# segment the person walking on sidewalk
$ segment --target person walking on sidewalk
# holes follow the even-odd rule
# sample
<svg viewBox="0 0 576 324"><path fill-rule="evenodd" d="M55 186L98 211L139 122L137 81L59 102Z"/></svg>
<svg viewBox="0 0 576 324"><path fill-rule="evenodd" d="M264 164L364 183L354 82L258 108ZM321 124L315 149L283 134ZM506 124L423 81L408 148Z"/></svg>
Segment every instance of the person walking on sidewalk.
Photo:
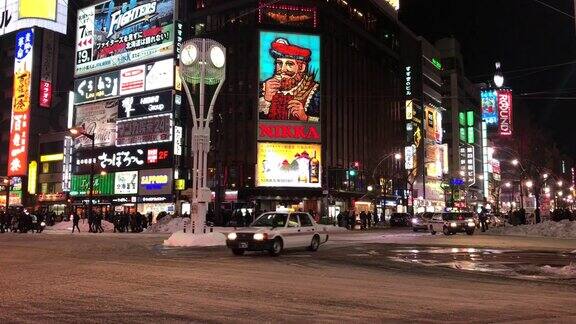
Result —
<svg viewBox="0 0 576 324"><path fill-rule="evenodd" d="M76 228L78 232L79 233L80 233L79 224L80 217L79 216L76 212L74 212L72 217L73 223L72 233L74 233L74 229Z"/></svg>

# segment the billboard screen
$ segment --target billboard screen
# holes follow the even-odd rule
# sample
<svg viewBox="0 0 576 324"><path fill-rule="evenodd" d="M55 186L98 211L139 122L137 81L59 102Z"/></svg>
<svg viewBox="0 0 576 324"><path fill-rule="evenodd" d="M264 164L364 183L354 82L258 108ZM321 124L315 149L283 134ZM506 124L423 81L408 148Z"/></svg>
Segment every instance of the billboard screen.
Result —
<svg viewBox="0 0 576 324"><path fill-rule="evenodd" d="M497 99L497 91L493 90L482 90L481 94L482 119L488 124L486 125L493 125L491 126L497 125L498 121L498 108L496 103Z"/></svg>
<svg viewBox="0 0 576 324"><path fill-rule="evenodd" d="M315 35L262 31L260 35L259 66L259 99L258 103L259 125L259 140L305 142L321 142L320 115L320 61L321 57L320 46L320 37ZM263 131L261 127L267 127L269 131Z"/></svg>
<svg viewBox="0 0 576 324"><path fill-rule="evenodd" d="M128 96L120 100L118 110L118 118L129 118L148 115L170 112L172 111L172 90L166 91L132 96Z"/></svg>
<svg viewBox="0 0 576 324"><path fill-rule="evenodd" d="M513 129L512 116L513 109L512 100L512 91L507 89L497 90L498 117L499 117L498 123L498 127L500 135L508 136L512 134Z"/></svg>
<svg viewBox="0 0 576 324"><path fill-rule="evenodd" d="M108 0L92 6L84 8L78 11L76 38L76 59L75 76L113 68L159 57L174 54L174 0L157 0L153 1L135 0Z"/></svg>
<svg viewBox="0 0 576 324"><path fill-rule="evenodd" d="M258 163L256 169L256 186L271 187L321 187L321 144L292 143L266 143L262 142L257 144L258 158Z"/></svg>
<svg viewBox="0 0 576 324"><path fill-rule="evenodd" d="M171 88L174 84L174 59L167 59L143 65L140 65L123 69L100 74L99 75L76 79L74 83L74 104L81 104L101 100L105 100L120 96L139 93L158 89Z"/></svg>
<svg viewBox="0 0 576 324"><path fill-rule="evenodd" d="M86 150L75 152L72 160L75 167L75 171L79 173L85 173L90 172L90 164L95 161L95 168L97 172L104 171L108 172L113 171L148 168L169 167L172 163L172 155L169 149L171 144L164 144L162 145L154 145L146 146L119 148L114 147L102 149L96 149L94 153L90 150Z"/></svg>
<svg viewBox="0 0 576 324"><path fill-rule="evenodd" d="M0 2L0 36L10 33L14 31L34 27L39 27L57 32L62 34L66 34L67 24L68 0L6 0Z"/></svg>
<svg viewBox="0 0 576 324"><path fill-rule="evenodd" d="M138 190L138 185L137 187L138 179L138 171L129 171L125 172L119 172L115 173L115 187L114 194L119 194L123 195L128 194L137 194Z"/></svg>
<svg viewBox="0 0 576 324"><path fill-rule="evenodd" d="M119 120L116 125L117 133L116 142L116 146L120 147L123 146L168 142L172 141L172 136L173 124L172 113L142 117L140 117L124 120Z"/></svg>
<svg viewBox="0 0 576 324"><path fill-rule="evenodd" d="M27 173L28 159L28 147L30 116L31 103L30 102L31 92L34 38L33 29L25 29L16 34L13 86L12 113L10 133L8 165L7 176L25 176Z"/></svg>
<svg viewBox="0 0 576 324"><path fill-rule="evenodd" d="M87 104L75 107L75 125L84 125L87 133L95 135L95 147L104 147L114 145L116 138L116 120L118 112L118 99L110 100ZM83 136L81 136L75 140L79 145L79 147L90 147L92 143L91 140Z"/></svg>
<svg viewBox="0 0 576 324"><path fill-rule="evenodd" d="M173 179L173 172L172 168L167 168L165 169L143 170L139 171L139 178L138 195L167 195L172 193Z"/></svg>
<svg viewBox="0 0 576 324"><path fill-rule="evenodd" d="M109 173L104 175L98 174L94 174L93 189L93 195L114 195L114 183L115 177L114 173ZM90 175L72 175L71 183L71 187L70 196L85 196L89 195L90 185Z"/></svg>

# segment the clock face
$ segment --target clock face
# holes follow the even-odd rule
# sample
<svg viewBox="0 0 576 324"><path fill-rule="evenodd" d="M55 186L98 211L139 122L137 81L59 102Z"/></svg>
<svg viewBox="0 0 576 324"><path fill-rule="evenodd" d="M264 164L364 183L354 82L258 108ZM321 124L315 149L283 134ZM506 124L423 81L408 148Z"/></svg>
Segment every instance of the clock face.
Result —
<svg viewBox="0 0 576 324"><path fill-rule="evenodd" d="M197 48L193 44L189 44L183 48L181 55L181 60L184 65L189 65L193 63L196 59L198 54Z"/></svg>

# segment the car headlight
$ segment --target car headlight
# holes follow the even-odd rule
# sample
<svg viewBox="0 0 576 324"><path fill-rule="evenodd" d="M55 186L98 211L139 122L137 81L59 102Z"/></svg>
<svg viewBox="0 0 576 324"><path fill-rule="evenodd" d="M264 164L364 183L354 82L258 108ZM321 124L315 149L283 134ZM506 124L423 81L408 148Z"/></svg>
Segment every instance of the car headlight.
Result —
<svg viewBox="0 0 576 324"><path fill-rule="evenodd" d="M414 224L417 224L418 223L418 219L416 218L412 218L411 222Z"/></svg>
<svg viewBox="0 0 576 324"><path fill-rule="evenodd" d="M228 240L235 240L237 238L237 234L233 232L229 233L227 236Z"/></svg>
<svg viewBox="0 0 576 324"><path fill-rule="evenodd" d="M475 225L475 223L473 222L469 222L466 224L470 227L474 227Z"/></svg>
<svg viewBox="0 0 576 324"><path fill-rule="evenodd" d="M452 227L457 227L458 224L455 222L451 222L450 225Z"/></svg>
<svg viewBox="0 0 576 324"><path fill-rule="evenodd" d="M267 239L267 234L261 233L255 233L253 237L254 240L261 241Z"/></svg>

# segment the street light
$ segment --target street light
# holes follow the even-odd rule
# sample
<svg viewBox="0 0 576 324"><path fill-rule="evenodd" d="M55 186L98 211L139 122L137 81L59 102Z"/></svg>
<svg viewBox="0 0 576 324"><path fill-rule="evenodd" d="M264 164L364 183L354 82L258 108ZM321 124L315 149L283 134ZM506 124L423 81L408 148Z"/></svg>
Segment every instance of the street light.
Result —
<svg viewBox="0 0 576 324"><path fill-rule="evenodd" d="M531 180L527 180L529 181L525 181L527 182L525 183L526 187L531 188L533 186L533 182Z"/></svg>
<svg viewBox="0 0 576 324"><path fill-rule="evenodd" d="M517 166L519 163L518 159L514 159L510 162L515 166Z"/></svg>
<svg viewBox="0 0 576 324"><path fill-rule="evenodd" d="M546 173L543 174L543 179L547 180L546 179L548 178L548 174Z"/></svg>
<svg viewBox="0 0 576 324"><path fill-rule="evenodd" d="M192 203L191 220L194 220L195 227L192 233L200 233L200 229L204 226L208 204L211 200L211 193L207 185L207 158L210 147L210 124L212 120L214 105L225 80L226 64L226 50L224 46L214 40L201 38L195 38L183 43L180 59L180 72L190 108L192 117L191 129L192 137ZM205 104L205 85L216 87L207 110ZM199 87L198 107L195 106L188 83Z"/></svg>
<svg viewBox="0 0 576 324"><path fill-rule="evenodd" d="M562 187L563 185L563 183L560 179L557 183L557 184L558 187Z"/></svg>
<svg viewBox="0 0 576 324"><path fill-rule="evenodd" d="M496 70L493 79L495 84L497 88L501 88L502 87L504 82L504 78L501 71L501 66L500 62L496 62L495 64Z"/></svg>
<svg viewBox="0 0 576 324"><path fill-rule="evenodd" d="M399 153L395 153L394 157L396 160L400 160L402 157L403 156Z"/></svg>
<svg viewBox="0 0 576 324"><path fill-rule="evenodd" d="M90 154L92 158L94 156L95 142L95 134L90 134L86 132L85 126L83 123L81 126L77 126L73 128L69 129L69 133L71 134L73 139L76 139L83 136L87 138L91 141L91 149ZM91 170L90 175L89 192L88 215L89 219L92 214L92 207L94 179L94 164L91 160Z"/></svg>
<svg viewBox="0 0 576 324"><path fill-rule="evenodd" d="M511 187L511 183L510 182L506 182L505 185L508 189L509 188Z"/></svg>

